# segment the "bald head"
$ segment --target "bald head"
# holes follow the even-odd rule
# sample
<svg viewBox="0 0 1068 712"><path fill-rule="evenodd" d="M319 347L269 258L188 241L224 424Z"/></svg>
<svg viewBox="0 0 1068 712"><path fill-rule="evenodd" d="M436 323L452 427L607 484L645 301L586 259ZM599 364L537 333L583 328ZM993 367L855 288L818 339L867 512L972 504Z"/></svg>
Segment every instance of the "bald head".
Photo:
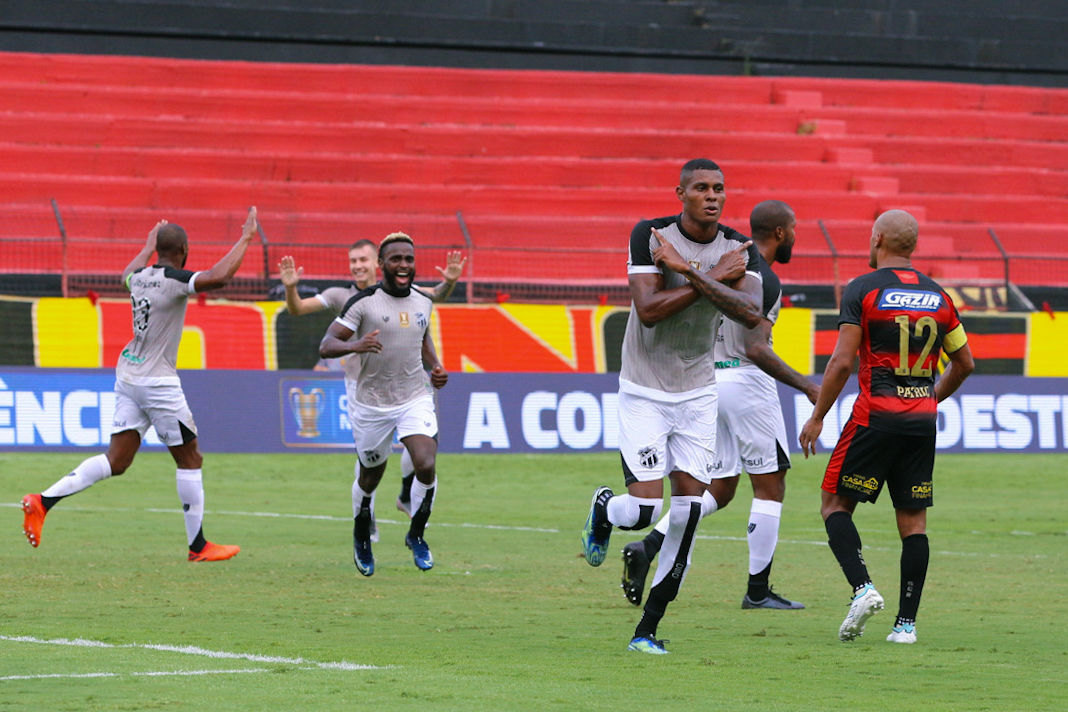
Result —
<svg viewBox="0 0 1068 712"><path fill-rule="evenodd" d="M918 223L912 215L902 210L891 210L884 213L877 218L874 227L874 233L883 236L883 246L888 253L908 258L916 248L918 237Z"/></svg>
<svg viewBox="0 0 1068 712"><path fill-rule="evenodd" d="M767 200L756 205L753 209L750 216L750 223L751 235L755 241L762 242L774 235L776 228L786 228L795 221L794 212L787 203L776 200Z"/></svg>
<svg viewBox="0 0 1068 712"><path fill-rule="evenodd" d="M181 255L185 250L188 243L187 234L181 226L172 223L168 223L160 228L157 234L156 243L156 250L159 255Z"/></svg>

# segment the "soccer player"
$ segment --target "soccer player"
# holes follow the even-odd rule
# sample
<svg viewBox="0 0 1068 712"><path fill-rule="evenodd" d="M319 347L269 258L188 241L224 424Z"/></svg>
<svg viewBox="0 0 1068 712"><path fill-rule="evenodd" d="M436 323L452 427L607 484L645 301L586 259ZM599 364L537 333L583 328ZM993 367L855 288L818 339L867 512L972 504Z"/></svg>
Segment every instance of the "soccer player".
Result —
<svg viewBox="0 0 1068 712"><path fill-rule="evenodd" d="M432 509L436 491L437 423L431 387L441 389L449 377L439 362L430 333L432 300L413 286L416 272L414 242L405 233L391 233L379 245L378 260L383 280L349 299L321 341L320 354L324 359L359 354L359 368L351 422L359 461L359 472L352 489L354 516L354 562L361 575L373 576L375 563L371 547L371 525L374 515L374 494L384 472L395 432L411 455L416 474L411 489L411 522L405 541L419 570L433 568L433 558L423 533ZM429 384L424 369L429 370Z"/></svg>
<svg viewBox="0 0 1068 712"><path fill-rule="evenodd" d="M216 544L206 540L203 533L204 492L202 481L202 456L198 448L197 431L176 370L177 353L183 329L189 295L218 289L229 283L240 266L248 246L258 229L256 207L250 209L241 235L231 250L207 271L194 272L184 269L190 248L184 228L161 219L149 233L145 246L124 270L121 280L132 296L133 337L120 354L116 370L115 409L108 453L90 457L41 494L28 494L23 498L24 532L32 547L39 546L44 517L59 500L81 491L106 478L123 474L131 465L149 426L153 426L175 460L178 495L182 504L189 549L188 560L194 562L227 560L240 552L240 546ZM156 265L147 266L153 252L159 256Z"/></svg>
<svg viewBox="0 0 1068 712"><path fill-rule="evenodd" d="M279 265L280 279L285 289L287 311L294 315L312 314L328 308L338 315L349 299L376 282L377 249L371 240L361 239L352 244L348 251L349 270L355 282L348 286L331 287L311 297L302 298L298 295L297 286L303 273L303 268L297 268L292 256L284 256ZM436 267L443 281L428 291L414 285L415 289L426 294L435 302L444 302L449 298L462 274L466 260L459 251L449 251L446 256L446 268ZM342 359L347 396L349 422L355 438L354 417L353 413L360 359L353 357ZM414 467L408 449L403 449L401 456L402 487L397 502L397 508L410 516L410 494L412 481L414 477ZM357 461L355 476L359 476L359 465ZM374 539L377 540L377 529L373 527Z"/></svg>
<svg viewBox="0 0 1068 712"><path fill-rule="evenodd" d="M796 217L791 207L780 201L770 200L756 205L750 215L751 235L757 247L763 292L762 318L753 330L730 320L723 320L715 344L716 380L720 398L716 433L717 461L711 477L719 482L720 494L715 499L719 509L726 507L733 497L743 465L750 478L754 493L748 525L749 565L748 589L742 600L742 609L801 609L805 606L774 593L768 582L777 541L785 491L785 476L790 463L786 429L775 383L776 379L804 393L814 404L820 387L788 365L772 350L772 327L778 317L782 295L780 281L769 265L789 262L795 240ZM623 550L624 570L622 586L629 602L640 606L650 561L662 547L668 523L664 517L643 540L626 545Z"/></svg>
<svg viewBox="0 0 1068 712"><path fill-rule="evenodd" d="M613 525L625 529L642 529L660 518L665 476L671 480L671 493L667 532L644 612L627 649L652 654L666 654L663 642L656 638L658 624L679 589L691 559L693 538L705 507L713 509L718 487L707 490L715 463L717 399L713 348L722 314L752 329L761 319L757 248L747 238L719 222L726 197L723 171L709 159L694 159L683 166L676 194L683 207L679 215L638 222L631 233L627 274L633 303L622 347L619 401L619 441L627 493L615 496L609 487L597 488L581 538L587 563L597 567L604 561Z"/></svg>
<svg viewBox="0 0 1068 712"><path fill-rule="evenodd" d="M828 363L814 411L798 437L805 457L814 452L824 419L849 378L858 349L860 353L860 393L831 456L823 481L821 510L831 548L854 592L850 609L838 632L841 641L851 641L862 635L867 620L884 606L884 600L874 587L862 555L862 542L852 517L858 502L875 502L885 483L891 495L901 541L899 610L888 641L907 644L916 642L915 622L929 562L929 544L926 532L926 508L933 504L933 470L936 442L937 404L954 393L975 368L965 332L952 300L937 283L911 267L910 257L918 242L918 222L907 212L892 209L875 220L870 243L870 266L876 270L851 281L842 297L837 344ZM942 350L950 362L936 384L935 375Z"/></svg>

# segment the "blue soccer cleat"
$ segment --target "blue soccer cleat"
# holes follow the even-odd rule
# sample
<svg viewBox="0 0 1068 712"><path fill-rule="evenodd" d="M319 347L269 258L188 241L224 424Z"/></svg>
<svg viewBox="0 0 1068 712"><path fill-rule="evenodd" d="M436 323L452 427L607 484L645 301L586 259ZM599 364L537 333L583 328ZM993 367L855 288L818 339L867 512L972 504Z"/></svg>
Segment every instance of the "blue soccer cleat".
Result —
<svg viewBox="0 0 1068 712"><path fill-rule="evenodd" d="M425 571L430 570L434 564L433 557L428 545L421 536L416 536L408 535L405 539L405 544L412 551L414 563L418 569Z"/></svg>
<svg viewBox="0 0 1068 712"><path fill-rule="evenodd" d="M375 564L370 540L361 540L354 536L354 563L359 573L366 577L373 576Z"/></svg>
<svg viewBox="0 0 1068 712"><path fill-rule="evenodd" d="M627 650L631 651L657 655L665 655L670 653L665 648L665 644L670 641L664 640L658 640L650 636L637 636L632 639L629 644Z"/></svg>
<svg viewBox="0 0 1068 712"><path fill-rule="evenodd" d="M606 557L609 541L612 531L612 525L608 518L606 508L607 502L614 495L609 487L600 487L595 491L591 504L591 508L581 535L581 541L585 558L591 566L600 566Z"/></svg>

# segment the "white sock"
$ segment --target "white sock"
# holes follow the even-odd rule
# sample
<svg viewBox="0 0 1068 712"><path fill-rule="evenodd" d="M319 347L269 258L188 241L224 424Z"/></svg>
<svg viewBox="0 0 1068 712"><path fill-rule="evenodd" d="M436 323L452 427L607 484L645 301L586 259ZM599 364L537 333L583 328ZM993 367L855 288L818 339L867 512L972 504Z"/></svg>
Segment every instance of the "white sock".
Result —
<svg viewBox="0 0 1068 712"><path fill-rule="evenodd" d="M771 563L777 544L781 514L783 504L776 501L753 498L748 528L749 564L749 573L753 575L761 572Z"/></svg>
<svg viewBox="0 0 1068 712"><path fill-rule="evenodd" d="M642 516L642 507L646 508L648 518L645 524L637 528L644 529L651 521L659 516L662 509L663 502L662 498L639 498L625 493L612 497L608 502L606 508L609 521L615 526L628 529L635 528Z"/></svg>
<svg viewBox="0 0 1068 712"><path fill-rule="evenodd" d="M204 494L201 469L176 469L177 491L182 504L188 543L192 544L201 530L204 510Z"/></svg>
<svg viewBox="0 0 1068 712"><path fill-rule="evenodd" d="M694 504L700 506L702 497L688 496L672 496L668 515L664 518L669 524L659 556L657 568L652 587L672 576L671 587L673 591L667 600L673 600L684 579L692 558L693 536L696 532L696 526L700 519L700 514L695 512ZM692 525L693 530L688 537L686 532ZM691 522L692 517L697 518Z"/></svg>
<svg viewBox="0 0 1068 712"><path fill-rule="evenodd" d="M97 482L111 476L112 472L111 465L105 454L100 454L83 461L70 473L42 492L42 496L51 497L64 497L82 491Z"/></svg>
<svg viewBox="0 0 1068 712"><path fill-rule="evenodd" d="M360 487L358 478L360 465L357 462L356 469L357 476L354 480L352 487L352 498L353 514L354 518L359 515L360 510L365 500L369 500L368 505L373 518L374 511L375 492L368 494Z"/></svg>
<svg viewBox="0 0 1068 712"><path fill-rule="evenodd" d="M702 510L701 515L703 518L718 511L718 503L707 489L701 497ZM664 515L654 529L665 536L668 530L670 513Z"/></svg>
<svg viewBox="0 0 1068 712"><path fill-rule="evenodd" d="M413 479L411 491L411 507L410 511L414 519L419 512L424 502L427 498L427 494L429 490L434 489L435 493L435 497L430 498L428 504L427 517L432 509L437 490L436 489L438 480L436 476L430 484L424 484L417 478Z"/></svg>
<svg viewBox="0 0 1068 712"><path fill-rule="evenodd" d="M400 465L402 478L414 474L416 468L406 447L402 451Z"/></svg>

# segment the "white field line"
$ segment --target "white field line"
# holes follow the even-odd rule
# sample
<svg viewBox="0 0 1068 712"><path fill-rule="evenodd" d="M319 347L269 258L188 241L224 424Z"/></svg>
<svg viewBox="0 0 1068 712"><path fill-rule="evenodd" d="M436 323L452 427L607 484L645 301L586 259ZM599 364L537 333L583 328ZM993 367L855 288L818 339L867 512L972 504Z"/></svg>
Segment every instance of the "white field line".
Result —
<svg viewBox="0 0 1068 712"><path fill-rule="evenodd" d="M222 510L205 510L205 514L233 516L325 521L336 522L351 522L351 518L325 515L296 514L292 513L232 511ZM471 523L450 523L435 521L428 526L446 528L469 528L504 531L514 531L553 534L568 533L554 528L522 527ZM166 514L182 514L181 510L160 508L70 507L64 507L65 511L82 512L104 512L141 511ZM968 552L941 550L930 552L934 554L952 556L1000 558L1007 556L1018 559L1020 554L1011 554L1005 555L986 552ZM802 540L780 539L779 544L827 547L827 540ZM748 541L745 537L699 534L694 538L706 540L741 542ZM392 525L407 524L407 520L403 521L376 517L376 522ZM865 545L865 549L875 551L899 551L897 547L880 547ZM0 507L22 508L20 503L0 503ZM1033 559L1048 558L1044 555L1030 555ZM1015 531L1010 533L1017 536L1028 533ZM804 531L818 531L813 528Z"/></svg>
<svg viewBox="0 0 1068 712"><path fill-rule="evenodd" d="M217 659L237 659L263 663L285 664L332 670L381 670L389 667L343 662L319 662L305 659L210 650L194 646L179 646L160 644L112 644L94 640L58 638L54 639L43 639L30 636L12 636L0 635L0 641L77 647L123 649L139 649L178 653Z"/></svg>
<svg viewBox="0 0 1068 712"><path fill-rule="evenodd" d="M249 669L211 670L152 671L124 673L104 672L73 674L53 674L19 675L4 676L0 677L0 681L59 679L108 678L114 678L126 676L141 677L182 676L191 676L217 674L241 674L269 672L268 668L253 668Z"/></svg>

